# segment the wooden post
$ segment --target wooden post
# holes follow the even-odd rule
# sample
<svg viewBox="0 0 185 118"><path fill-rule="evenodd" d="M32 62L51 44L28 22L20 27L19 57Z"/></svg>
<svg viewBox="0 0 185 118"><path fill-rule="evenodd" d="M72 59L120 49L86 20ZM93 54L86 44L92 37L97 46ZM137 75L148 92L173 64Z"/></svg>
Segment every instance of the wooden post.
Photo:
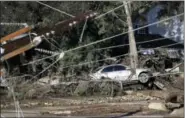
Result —
<svg viewBox="0 0 185 118"><path fill-rule="evenodd" d="M134 71L136 71L135 69L137 68L138 58L137 50L136 45L135 39L133 31L132 21L130 15L128 5L129 4L131 4L126 2L127 1L123 1L126 15L127 17L128 28L129 34L129 42L130 56L130 60L132 72L132 74L133 74L137 73Z"/></svg>

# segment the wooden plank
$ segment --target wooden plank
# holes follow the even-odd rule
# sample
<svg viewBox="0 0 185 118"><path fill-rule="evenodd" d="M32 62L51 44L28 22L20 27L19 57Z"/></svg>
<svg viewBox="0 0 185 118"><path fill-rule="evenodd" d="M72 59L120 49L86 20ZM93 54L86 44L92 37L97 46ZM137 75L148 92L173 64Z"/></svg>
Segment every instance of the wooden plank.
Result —
<svg viewBox="0 0 185 118"><path fill-rule="evenodd" d="M31 31L32 27L25 27L27 28L23 28L6 36L0 39L0 43L2 43L6 41L8 41L15 37L27 32Z"/></svg>
<svg viewBox="0 0 185 118"><path fill-rule="evenodd" d="M7 54L1 57L2 62L3 61L13 57L26 51L32 49L30 48L34 48L33 47L31 43L27 45L22 47Z"/></svg>
<svg viewBox="0 0 185 118"><path fill-rule="evenodd" d="M2 55L2 56L12 52L13 51L19 49L19 48L29 44L30 42L31 44L29 37L26 37L16 40L10 42L1 46L1 48L5 49L4 50L4 53L0 55Z"/></svg>

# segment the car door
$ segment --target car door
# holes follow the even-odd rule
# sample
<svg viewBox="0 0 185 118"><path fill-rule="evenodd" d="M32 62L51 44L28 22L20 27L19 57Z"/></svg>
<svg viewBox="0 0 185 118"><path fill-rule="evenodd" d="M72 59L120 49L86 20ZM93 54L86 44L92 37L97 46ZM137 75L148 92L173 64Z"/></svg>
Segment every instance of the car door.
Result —
<svg viewBox="0 0 185 118"><path fill-rule="evenodd" d="M123 80L123 81L127 80L131 73L131 71L130 70L126 70L128 69L124 66L120 65L116 65L115 67L114 65L114 71L116 72L117 76L117 80Z"/></svg>
<svg viewBox="0 0 185 118"><path fill-rule="evenodd" d="M115 79L114 66L109 66L107 67L106 67L101 71L102 77L113 79Z"/></svg>

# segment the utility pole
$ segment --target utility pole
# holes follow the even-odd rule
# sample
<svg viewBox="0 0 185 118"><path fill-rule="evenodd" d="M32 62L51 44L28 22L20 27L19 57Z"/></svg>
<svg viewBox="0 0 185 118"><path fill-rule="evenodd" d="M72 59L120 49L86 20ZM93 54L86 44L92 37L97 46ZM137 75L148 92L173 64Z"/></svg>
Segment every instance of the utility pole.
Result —
<svg viewBox="0 0 185 118"><path fill-rule="evenodd" d="M135 39L133 31L132 21L131 19L130 12L128 11L132 11L128 9L130 8L128 7L130 3L130 2L123 1L124 6L127 19L128 27L129 34L128 32L129 38L129 43L130 59L132 74L135 74L136 72L136 70L138 62L138 57L136 45Z"/></svg>

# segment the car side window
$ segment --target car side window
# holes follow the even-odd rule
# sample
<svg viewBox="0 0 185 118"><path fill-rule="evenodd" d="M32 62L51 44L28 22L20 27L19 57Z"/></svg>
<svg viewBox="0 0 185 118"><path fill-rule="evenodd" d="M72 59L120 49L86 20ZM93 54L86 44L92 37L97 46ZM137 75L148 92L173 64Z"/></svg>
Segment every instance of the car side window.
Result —
<svg viewBox="0 0 185 118"><path fill-rule="evenodd" d="M127 69L123 66L114 66L114 71L122 71Z"/></svg>
<svg viewBox="0 0 185 118"><path fill-rule="evenodd" d="M102 73L111 72L113 71L113 66L109 66L111 67L107 67L102 70Z"/></svg>

